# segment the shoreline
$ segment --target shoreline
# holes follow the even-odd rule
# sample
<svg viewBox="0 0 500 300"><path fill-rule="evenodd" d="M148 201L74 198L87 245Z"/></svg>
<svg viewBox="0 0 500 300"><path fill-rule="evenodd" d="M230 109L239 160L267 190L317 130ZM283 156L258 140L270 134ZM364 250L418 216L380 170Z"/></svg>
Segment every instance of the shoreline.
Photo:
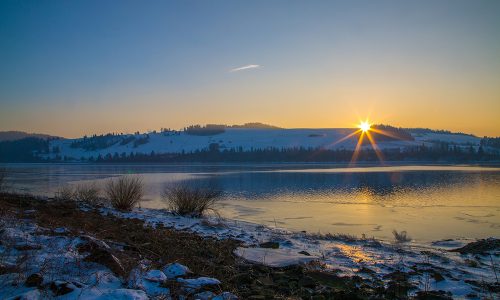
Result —
<svg viewBox="0 0 500 300"><path fill-rule="evenodd" d="M492 282L486 285L483 278L490 279L495 278L492 269L488 267L488 259L498 265L498 249L494 250L492 256L485 255L482 259L476 254L459 254L447 251L465 246L464 241L442 241L432 247L422 247L411 244L394 244L367 238L354 238L348 235L313 235L288 231L245 222L212 218L196 219L177 216L165 210L145 209L136 209L132 212L125 213L104 207L94 210L75 206L56 211L43 208L63 205L53 200L40 200L35 197L10 200L11 209L23 212L33 210L34 219L54 222L52 230L59 228L71 229L72 223L65 217L59 217L68 223L57 220L58 215L64 212L81 216L85 219L87 215L108 224L110 219L117 220L121 225L133 223L136 228L150 228L146 230L165 230L171 234L186 233L193 239L214 240L214 245L233 243L229 252L225 249L228 259L233 260L233 266L262 269L268 274L289 272L289 268L300 268L300 278L310 278L312 273L342 282L350 288L334 291L374 295L381 293L386 296L394 292L394 284L400 287L408 285L405 294L414 297L418 297L418 292L445 291L442 299L447 299L449 291L456 297L464 297L468 295L472 300L474 293L478 299L482 295L487 297L488 289L498 292L498 283ZM222 286L242 299L246 299L252 292L258 294L266 289L254 284L242 294L235 287L226 274L214 272L196 275L213 276L222 282ZM317 287L329 287L328 291L332 293L332 282L323 285L318 278L309 283L316 288L301 286L289 287L290 295L300 290L315 293ZM279 265L290 260L297 262L308 262L304 265L299 267ZM27 206L16 210L16 201L25 201ZM37 219L37 213L44 215L45 219ZM83 232L75 232L75 237L81 237ZM356 280L363 284L350 286ZM368 286L367 290L359 290L360 286ZM3 204L10 203L4 197ZM407 274L402 278L395 278L402 274ZM472 261L476 261L476 265L471 267ZM46 226L49 224L38 224L38 226ZM135 233L128 231L126 235ZM211 259L205 259L207 264ZM405 257L401 263L401 256ZM328 297L319 299L333 299Z"/></svg>
<svg viewBox="0 0 500 300"><path fill-rule="evenodd" d="M277 166L281 167L288 166L320 166L342 168L347 168L351 164L348 162L181 162L107 162L0 162L0 165L81 165L104 166L109 165L128 166L142 166L140 165L149 166L153 165L164 166L216 166L239 167L237 166L247 167L251 166L258 167L268 167ZM437 161L385 161L384 163L378 162L369 162L357 161L355 165L350 166L354 168L373 167L387 167L410 166L465 166L500 167L500 160L496 161L471 161L459 162Z"/></svg>

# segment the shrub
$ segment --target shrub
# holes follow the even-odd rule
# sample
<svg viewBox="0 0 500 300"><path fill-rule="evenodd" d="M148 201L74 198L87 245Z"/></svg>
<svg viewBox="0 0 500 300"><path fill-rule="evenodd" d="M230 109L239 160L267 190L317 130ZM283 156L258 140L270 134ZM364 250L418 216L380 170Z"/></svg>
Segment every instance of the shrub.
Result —
<svg viewBox="0 0 500 300"><path fill-rule="evenodd" d="M174 186L166 187L163 192L162 197L172 211L180 215L195 217L200 217L208 211L216 212L215 206L221 198L222 192L213 188L205 188L189 187L185 185Z"/></svg>
<svg viewBox="0 0 500 300"><path fill-rule="evenodd" d="M3 191L5 187L5 181L7 172L5 168L0 168L0 193L3 192Z"/></svg>
<svg viewBox="0 0 500 300"><path fill-rule="evenodd" d="M393 235L396 242L397 243L404 243L409 242L412 240L410 236L408 236L406 231L403 231L399 232L395 230L392 231Z"/></svg>
<svg viewBox="0 0 500 300"><path fill-rule="evenodd" d="M72 186L66 185L58 188L58 189L55 193L54 198L57 200L75 200L75 191Z"/></svg>
<svg viewBox="0 0 500 300"><path fill-rule="evenodd" d="M144 192L144 188L141 177L137 177L123 176L116 179L111 179L107 182L105 190L108 199L113 207L119 210L128 211L132 210L140 201L143 196Z"/></svg>
<svg viewBox="0 0 500 300"><path fill-rule="evenodd" d="M73 193L73 199L78 202L94 207L100 204L100 190L98 186L94 183L90 183L86 184L77 185Z"/></svg>

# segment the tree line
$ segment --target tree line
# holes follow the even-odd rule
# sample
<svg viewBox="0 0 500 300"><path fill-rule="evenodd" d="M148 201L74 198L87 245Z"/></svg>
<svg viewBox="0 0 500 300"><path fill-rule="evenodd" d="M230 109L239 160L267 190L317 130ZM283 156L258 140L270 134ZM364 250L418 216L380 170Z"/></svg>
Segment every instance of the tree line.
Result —
<svg viewBox="0 0 500 300"><path fill-rule="evenodd" d="M26 138L21 140L0 142L0 162L59 162L63 161L116 162L224 162L349 162L353 155L353 150L347 149L325 149L300 147L292 148L269 148L265 149L255 148L245 150L241 147L228 149L220 147L219 143L212 143L205 149L189 152L183 151L179 153L140 153L136 152L108 153L104 155L76 158L66 157L57 146L50 148L49 140L36 138ZM488 161L500 160L500 138L483 138L479 146L460 146L444 142L436 142L431 146L423 145L382 150L383 159L387 161L434 161L457 162ZM380 160L376 152L370 148L364 148L358 155L358 161L365 161L370 162ZM146 143L149 137L144 135L130 140L121 140L121 142L139 144ZM483 150L488 146L488 151ZM47 158L51 154L51 158Z"/></svg>
<svg viewBox="0 0 500 300"><path fill-rule="evenodd" d="M321 149L300 147L296 148L276 148L243 150L242 148L234 149L220 149L217 143L212 143L208 149L177 153L157 153L153 151L149 154L141 153L110 153L89 158L89 162L106 163L139 162L144 163L171 163L194 162L350 162L354 151L349 149ZM500 159L500 153L486 153L482 146L476 147L470 146L465 148L445 143L438 143L432 147L424 145L403 148L385 149L380 152L384 161L419 161L452 162L493 161ZM356 161L365 162L376 162L380 160L379 155L372 149L364 149L360 150Z"/></svg>

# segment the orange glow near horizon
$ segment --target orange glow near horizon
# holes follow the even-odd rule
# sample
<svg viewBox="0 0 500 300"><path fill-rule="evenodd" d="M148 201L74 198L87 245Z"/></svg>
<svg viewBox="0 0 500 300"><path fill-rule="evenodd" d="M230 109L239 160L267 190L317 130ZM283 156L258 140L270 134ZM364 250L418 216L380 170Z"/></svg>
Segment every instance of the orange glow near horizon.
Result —
<svg viewBox="0 0 500 300"><path fill-rule="evenodd" d="M378 145L372 133L374 133L390 137L396 139L401 139L398 136L388 131L372 127L368 119L364 121L360 121L357 127L360 128L333 143L333 145L337 144L346 140L359 133L360 133L358 140L351 158L350 164L348 165L353 166L356 162L363 146L363 142L365 135L368 140L377 157L382 164L384 160L383 154Z"/></svg>

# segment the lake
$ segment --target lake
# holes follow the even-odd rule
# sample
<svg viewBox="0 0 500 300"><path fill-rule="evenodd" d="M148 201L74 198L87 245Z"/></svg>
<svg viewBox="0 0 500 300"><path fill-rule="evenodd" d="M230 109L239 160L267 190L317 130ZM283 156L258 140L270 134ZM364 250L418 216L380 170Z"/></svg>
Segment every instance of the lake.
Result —
<svg viewBox="0 0 500 300"><path fill-rule="evenodd" d="M313 233L343 233L385 239L392 239L392 230L405 230L417 241L429 241L453 238L480 238L500 236L500 168L471 166L368 166L352 168L337 165L315 164L189 164L183 165L139 164L9 164L9 188L18 191L52 196L60 186L91 181L103 183L110 177L126 174L140 174L146 186L147 194L140 206L151 208L164 208L166 204L161 199L161 192L165 185L183 183L194 186L218 188L225 193L219 208L220 215L228 218L253 222L298 231L305 231Z"/></svg>

